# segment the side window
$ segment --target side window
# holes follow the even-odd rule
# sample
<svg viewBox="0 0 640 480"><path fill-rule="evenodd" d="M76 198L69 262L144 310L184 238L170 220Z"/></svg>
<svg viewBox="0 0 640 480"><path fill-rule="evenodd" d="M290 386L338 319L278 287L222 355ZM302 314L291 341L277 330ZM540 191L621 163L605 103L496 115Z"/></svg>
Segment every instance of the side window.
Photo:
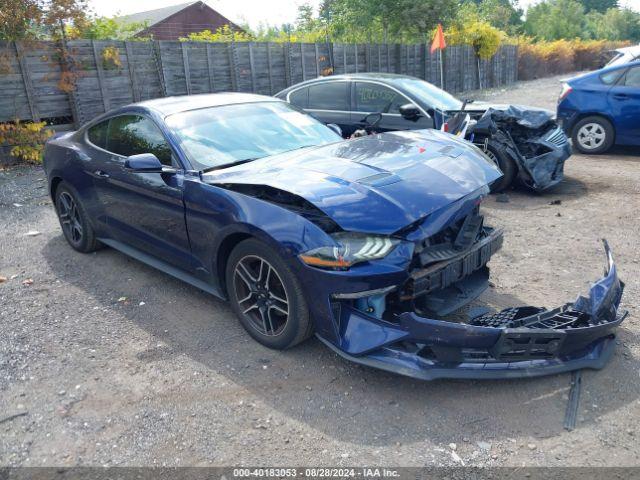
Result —
<svg viewBox="0 0 640 480"><path fill-rule="evenodd" d="M292 92L289 96L289 102L294 105L303 109L307 108L308 102L308 88L303 88Z"/></svg>
<svg viewBox="0 0 640 480"><path fill-rule="evenodd" d="M356 110L362 112L398 113L399 106L405 103L410 103L406 99L394 91L384 86L376 84L363 82L356 82L355 86L356 106ZM392 105L395 108L396 112L391 112Z"/></svg>
<svg viewBox="0 0 640 480"><path fill-rule="evenodd" d="M636 87L640 87L640 67L633 67L627 71L624 84L627 86Z"/></svg>
<svg viewBox="0 0 640 480"><path fill-rule="evenodd" d="M123 115L111 119L108 137L107 150L125 156L146 153L152 153L165 165L171 165L172 161L171 150L164 137L157 126L149 119L141 116L133 115Z"/></svg>
<svg viewBox="0 0 640 480"><path fill-rule="evenodd" d="M339 111L348 111L347 96L347 92L348 82L340 81L338 82L328 82L310 86L308 97L308 108L313 109Z"/></svg>
<svg viewBox="0 0 640 480"><path fill-rule="evenodd" d="M88 130L87 135L90 142L94 145L101 148L106 149L106 141L109 119L98 124L93 126Z"/></svg>

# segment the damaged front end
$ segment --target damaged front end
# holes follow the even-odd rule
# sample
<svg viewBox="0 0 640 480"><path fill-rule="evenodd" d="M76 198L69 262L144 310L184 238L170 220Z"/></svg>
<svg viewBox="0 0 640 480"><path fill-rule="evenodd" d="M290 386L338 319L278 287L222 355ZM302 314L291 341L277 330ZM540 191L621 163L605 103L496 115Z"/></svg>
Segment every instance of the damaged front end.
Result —
<svg viewBox="0 0 640 480"><path fill-rule="evenodd" d="M514 106L503 108L489 108L481 114L476 115L477 122L470 131L474 137L474 142L482 145L486 142L490 143L508 154L518 168L519 179L527 186L538 191L546 189L562 181L564 162L572 153L570 143L563 131L554 120L551 113L544 110Z"/></svg>
<svg viewBox="0 0 640 480"><path fill-rule="evenodd" d="M540 376L585 368L600 369L606 364L614 348L615 329L627 315L627 311L618 311L624 286L620 280L608 244L604 241L606 260L605 275L592 286L587 297L580 296L573 302L551 310L541 307L525 306L508 308L498 312L478 315L465 322L444 320L434 318L477 297L483 290L488 274L486 263L502 242L502 232L482 227L473 246L450 256L445 247L427 250L420 253L435 257L440 253L448 258L431 264L427 267L414 269L408 281L395 289L383 289L364 297L333 295L332 311L339 329L338 343L319 338L342 356L354 362L425 380L441 378L466 378L489 379ZM429 300L435 294L437 301Z"/></svg>

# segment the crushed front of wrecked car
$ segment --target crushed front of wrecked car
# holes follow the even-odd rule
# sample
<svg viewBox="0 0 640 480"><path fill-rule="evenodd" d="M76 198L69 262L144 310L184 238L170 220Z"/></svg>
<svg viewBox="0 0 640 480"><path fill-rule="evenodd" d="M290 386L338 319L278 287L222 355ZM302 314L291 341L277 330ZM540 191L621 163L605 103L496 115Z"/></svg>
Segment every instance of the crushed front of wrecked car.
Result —
<svg viewBox="0 0 640 480"><path fill-rule="evenodd" d="M562 181L564 164L571 155L571 146L566 135L553 118L553 113L546 110L512 105L506 106L495 106L477 110L478 106L471 104L469 113L475 118L476 122L470 131L474 136L474 142L481 144L486 141L491 143L502 151L506 152L518 168L518 177L527 186L538 191L546 189Z"/></svg>
<svg viewBox="0 0 640 480"><path fill-rule="evenodd" d="M309 223L295 236L281 220L283 255L300 281L318 337L342 356L359 363L423 379L448 378L499 378L542 375L581 368L601 368L611 354L613 331L626 314L617 312L623 288L607 248L607 275L593 286L590 295L551 311L533 307L518 307L464 321L447 319L447 315L475 300L488 287L490 258L502 247L503 231L485 224L480 205L500 173L475 146L443 133L431 130L380 134L294 152L203 175L203 181L240 197L233 201L245 202L246 196L303 217Z"/></svg>

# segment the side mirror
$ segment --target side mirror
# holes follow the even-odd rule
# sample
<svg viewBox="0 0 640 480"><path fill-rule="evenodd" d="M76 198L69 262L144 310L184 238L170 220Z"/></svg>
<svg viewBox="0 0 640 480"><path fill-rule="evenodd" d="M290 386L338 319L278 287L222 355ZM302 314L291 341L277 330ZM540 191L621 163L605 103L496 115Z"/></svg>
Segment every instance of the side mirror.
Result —
<svg viewBox="0 0 640 480"><path fill-rule="evenodd" d="M331 123L325 125L343 138L343 133L341 128L337 124Z"/></svg>
<svg viewBox="0 0 640 480"><path fill-rule="evenodd" d="M152 153L142 153L144 154L130 155L125 161L125 168L131 171L141 173L176 173L175 168L164 166L156 156Z"/></svg>
<svg viewBox="0 0 640 480"><path fill-rule="evenodd" d="M410 103L403 105L399 108L400 115L405 119L412 121L416 121L419 117L423 116L422 114L416 105Z"/></svg>

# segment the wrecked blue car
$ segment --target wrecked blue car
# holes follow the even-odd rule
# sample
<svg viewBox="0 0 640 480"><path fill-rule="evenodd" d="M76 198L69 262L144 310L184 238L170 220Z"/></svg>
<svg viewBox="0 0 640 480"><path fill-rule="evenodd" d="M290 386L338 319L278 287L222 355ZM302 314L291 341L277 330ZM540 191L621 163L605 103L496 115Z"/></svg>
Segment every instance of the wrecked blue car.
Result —
<svg viewBox="0 0 640 480"><path fill-rule="evenodd" d="M601 368L612 353L614 332L627 313L618 310L623 290L608 246L605 276L594 284L587 296L552 310L527 306L479 315L464 321L449 316L478 297L488 285L490 259L502 246L503 231L485 224L480 205L501 172L475 145L435 130L393 132L345 140L329 128L281 100L249 94L220 94L156 99L111 111L78 130L52 138L45 147L44 164L52 197L65 239L78 252L90 252L107 245L228 301L247 333L266 347L282 349L296 345L314 334L337 353L355 362L423 379L528 377L584 368Z"/></svg>

